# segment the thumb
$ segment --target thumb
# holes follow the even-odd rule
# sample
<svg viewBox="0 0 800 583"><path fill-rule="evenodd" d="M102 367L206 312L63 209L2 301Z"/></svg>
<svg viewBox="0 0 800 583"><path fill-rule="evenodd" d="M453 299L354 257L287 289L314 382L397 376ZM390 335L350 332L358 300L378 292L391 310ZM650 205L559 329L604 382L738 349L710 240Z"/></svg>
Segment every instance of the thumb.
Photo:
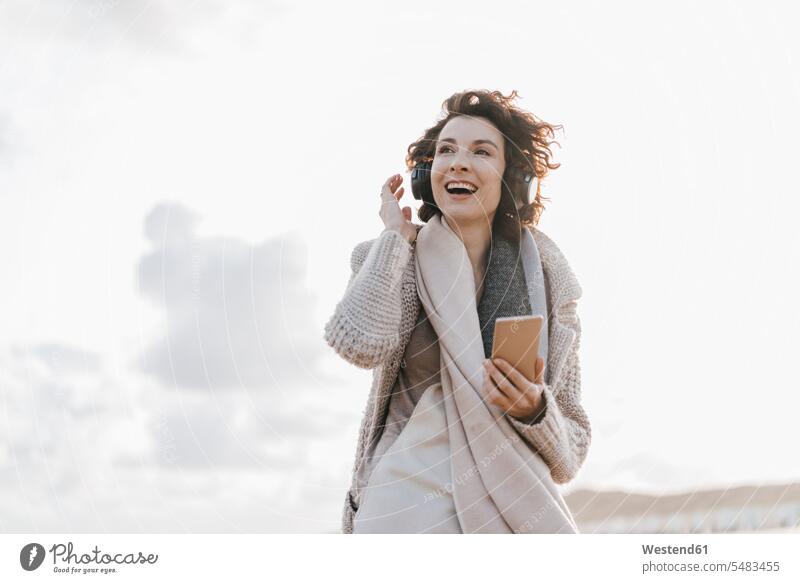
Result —
<svg viewBox="0 0 800 583"><path fill-rule="evenodd" d="M411 221L412 215L412 209L409 207L403 207L402 212L404 217L407 221Z"/></svg>

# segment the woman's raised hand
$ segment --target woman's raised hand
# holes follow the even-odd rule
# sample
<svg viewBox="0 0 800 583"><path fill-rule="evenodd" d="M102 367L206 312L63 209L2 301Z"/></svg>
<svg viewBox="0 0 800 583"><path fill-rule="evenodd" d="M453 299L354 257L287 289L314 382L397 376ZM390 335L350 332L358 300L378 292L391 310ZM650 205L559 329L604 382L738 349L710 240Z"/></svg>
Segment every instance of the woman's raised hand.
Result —
<svg viewBox="0 0 800 583"><path fill-rule="evenodd" d="M403 194L404 188L400 186L403 177L399 174L395 174L388 179L384 184L381 191L381 206L379 214L386 228L397 231L407 239L410 243L414 241L418 231L411 221L412 213L411 207L406 206L401 209L399 205L399 201Z"/></svg>

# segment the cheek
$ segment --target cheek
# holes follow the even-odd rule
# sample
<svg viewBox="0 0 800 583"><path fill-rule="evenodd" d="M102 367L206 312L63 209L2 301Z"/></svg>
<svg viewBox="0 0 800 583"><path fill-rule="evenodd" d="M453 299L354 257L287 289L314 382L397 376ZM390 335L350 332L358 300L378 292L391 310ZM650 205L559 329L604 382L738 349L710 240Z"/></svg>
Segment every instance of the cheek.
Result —
<svg viewBox="0 0 800 583"><path fill-rule="evenodd" d="M487 161L485 165L482 167L480 172L482 184L489 186L491 190L500 190L502 185L503 173L502 169L498 164Z"/></svg>
<svg viewBox="0 0 800 583"><path fill-rule="evenodd" d="M448 170L447 164L440 158L434 158L431 168L431 180L433 184L439 183L442 181Z"/></svg>
<svg viewBox="0 0 800 583"><path fill-rule="evenodd" d="M482 188L479 192L479 196L483 207L490 212L496 210L500 200L500 184Z"/></svg>

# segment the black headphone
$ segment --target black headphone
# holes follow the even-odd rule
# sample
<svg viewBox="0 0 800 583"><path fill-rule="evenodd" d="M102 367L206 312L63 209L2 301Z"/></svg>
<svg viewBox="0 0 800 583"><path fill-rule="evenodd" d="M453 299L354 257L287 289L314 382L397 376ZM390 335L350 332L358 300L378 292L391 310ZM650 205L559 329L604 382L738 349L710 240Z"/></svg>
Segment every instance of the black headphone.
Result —
<svg viewBox="0 0 800 583"><path fill-rule="evenodd" d="M437 207L433 195L431 183L431 172L432 162L428 161L416 164L413 169L411 175L411 181L412 193L415 199L421 200L426 204ZM512 167L508 173L509 175L507 182L510 191L516 200L521 201L525 204L530 203L530 193L532 182L533 174L517 167Z"/></svg>

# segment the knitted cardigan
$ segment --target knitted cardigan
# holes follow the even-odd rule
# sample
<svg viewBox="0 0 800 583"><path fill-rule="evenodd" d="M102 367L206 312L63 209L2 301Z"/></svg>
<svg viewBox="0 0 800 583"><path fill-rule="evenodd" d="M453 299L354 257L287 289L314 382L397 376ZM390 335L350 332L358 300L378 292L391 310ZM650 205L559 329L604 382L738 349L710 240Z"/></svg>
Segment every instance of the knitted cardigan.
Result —
<svg viewBox="0 0 800 583"><path fill-rule="evenodd" d="M356 473L371 445L379 438L388 410L389 399L401 366L404 353L419 314L420 302L417 292L414 260L415 242L410 243L398 232L386 229L376 238L357 244L351 254L351 274L345 293L325 327L324 339L342 358L360 368L373 369L373 381L361 423L350 488L346 494L342 518L342 532L349 534L357 507ZM549 346L545 377L545 411L532 424L507 416L525 442L539 454L548 466L555 483L564 484L573 479L586 458L591 440L590 422L581 404L580 364L578 355L581 328L577 310L577 300L582 296L582 290L566 259L554 242L536 227L530 227L540 255L545 279L548 306L552 307L549 314Z"/></svg>

